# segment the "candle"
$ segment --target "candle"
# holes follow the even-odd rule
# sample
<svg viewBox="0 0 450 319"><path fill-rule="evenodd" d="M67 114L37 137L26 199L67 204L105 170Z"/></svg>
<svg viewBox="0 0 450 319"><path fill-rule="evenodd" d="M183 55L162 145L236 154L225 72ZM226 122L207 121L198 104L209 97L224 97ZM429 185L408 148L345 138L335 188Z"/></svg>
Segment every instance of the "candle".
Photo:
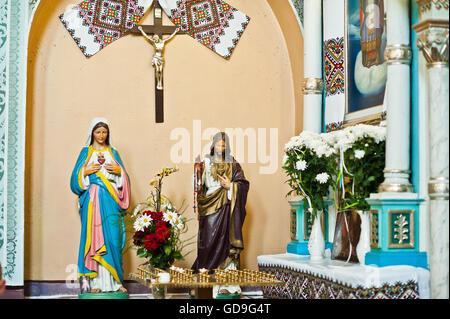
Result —
<svg viewBox="0 0 450 319"><path fill-rule="evenodd" d="M166 272L162 272L158 273L159 282L162 283L169 283L170 281L170 274Z"/></svg>

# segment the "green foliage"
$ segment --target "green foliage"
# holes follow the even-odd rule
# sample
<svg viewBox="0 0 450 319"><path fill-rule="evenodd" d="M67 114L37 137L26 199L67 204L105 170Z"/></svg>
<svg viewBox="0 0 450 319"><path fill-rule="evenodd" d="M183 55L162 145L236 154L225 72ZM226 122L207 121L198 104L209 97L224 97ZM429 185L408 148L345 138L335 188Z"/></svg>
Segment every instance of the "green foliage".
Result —
<svg viewBox="0 0 450 319"><path fill-rule="evenodd" d="M334 153L328 157L325 156L319 157L310 149L304 146L286 151L287 159L283 167L288 177L287 182L292 190L286 195L291 195L293 194L303 196L304 198L305 207L310 207L307 196L311 202L312 214L312 219L314 220L318 210L323 210L324 206L324 197L326 197L330 188L333 184L333 176L336 176L337 166L337 157ZM326 183L321 183L316 179L317 174L327 173L329 177ZM307 166L303 171L299 170L296 166L298 161L302 160L305 161Z"/></svg>
<svg viewBox="0 0 450 319"><path fill-rule="evenodd" d="M360 210L369 210L370 206L366 200L372 193L376 193L379 185L383 182L384 177L383 172L385 165L385 142L376 143L372 137L363 137L354 142L353 147L345 151L344 156L344 161L349 173L347 176L349 180L346 184L346 195L342 205L344 209L350 206ZM364 151L364 158L358 158L355 155L355 151Z"/></svg>

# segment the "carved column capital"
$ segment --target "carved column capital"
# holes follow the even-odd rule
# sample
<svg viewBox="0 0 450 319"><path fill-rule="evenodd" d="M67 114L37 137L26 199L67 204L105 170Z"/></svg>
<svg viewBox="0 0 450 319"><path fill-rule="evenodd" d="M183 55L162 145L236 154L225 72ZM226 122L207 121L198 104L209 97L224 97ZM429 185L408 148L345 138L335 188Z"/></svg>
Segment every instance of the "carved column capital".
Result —
<svg viewBox="0 0 450 319"><path fill-rule="evenodd" d="M438 10L444 9L447 10L449 9L449 1L447 0L414 0L418 3L419 7L419 12L422 13L426 12L433 9L434 8Z"/></svg>
<svg viewBox="0 0 450 319"><path fill-rule="evenodd" d="M414 28L418 34L418 38L416 43L417 47L421 50L427 62L428 67L448 66L449 58L449 51L448 47L449 37L449 22L445 20L426 20L414 26Z"/></svg>

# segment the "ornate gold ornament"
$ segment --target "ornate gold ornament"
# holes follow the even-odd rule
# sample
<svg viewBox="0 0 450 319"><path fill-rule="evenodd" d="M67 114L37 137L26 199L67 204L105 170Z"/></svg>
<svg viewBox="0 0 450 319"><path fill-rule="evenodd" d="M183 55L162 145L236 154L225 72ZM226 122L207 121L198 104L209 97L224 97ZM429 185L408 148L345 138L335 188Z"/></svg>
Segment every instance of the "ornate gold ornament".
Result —
<svg viewBox="0 0 450 319"><path fill-rule="evenodd" d="M412 51L410 46L408 45L398 44L394 44L386 47L384 55L385 60L387 61L388 65L393 65L404 64L409 65L411 64L412 56Z"/></svg>
<svg viewBox="0 0 450 319"><path fill-rule="evenodd" d="M431 200L449 200L449 182L448 178L443 177L440 177L436 178L431 178L429 183L428 186L428 192Z"/></svg>
<svg viewBox="0 0 450 319"><path fill-rule="evenodd" d="M414 28L419 35L416 44L420 51L421 50L427 62L427 67L448 67L449 55L449 50L448 46L449 38L449 24L448 20L427 20L414 26Z"/></svg>
<svg viewBox="0 0 450 319"><path fill-rule="evenodd" d="M386 192L387 193L406 193L413 192L413 185L409 183L407 184L391 184L381 183L378 188L378 192L382 193ZM410 170L390 169L385 169L382 173L389 174L393 174L402 175L399 177L403 177L408 178L411 172Z"/></svg>
<svg viewBox="0 0 450 319"><path fill-rule="evenodd" d="M389 248L415 248L415 217L414 210L389 210L388 214L389 226ZM397 215L394 221L393 219L393 214ZM393 239L397 239L397 242L393 243ZM407 217L409 214L409 222Z"/></svg>
<svg viewBox="0 0 450 319"><path fill-rule="evenodd" d="M306 95L313 95L311 94L317 95L322 94L323 90L323 79L319 78L306 78L304 82L303 90L303 94Z"/></svg>
<svg viewBox="0 0 450 319"><path fill-rule="evenodd" d="M448 10L449 8L449 1L447 0L415 0L419 5L419 12L422 13L426 12L430 10L434 7L438 10L445 9L443 10Z"/></svg>
<svg viewBox="0 0 450 319"><path fill-rule="evenodd" d="M413 192L413 186L410 184L381 184L378 189L379 192L382 193L406 193Z"/></svg>

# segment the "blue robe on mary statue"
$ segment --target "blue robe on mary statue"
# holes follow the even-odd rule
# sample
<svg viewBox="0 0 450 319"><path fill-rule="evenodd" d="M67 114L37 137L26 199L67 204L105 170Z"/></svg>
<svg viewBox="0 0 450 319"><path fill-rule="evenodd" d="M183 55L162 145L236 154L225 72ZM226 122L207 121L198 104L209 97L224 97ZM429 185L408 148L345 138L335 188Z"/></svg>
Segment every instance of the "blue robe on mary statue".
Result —
<svg viewBox="0 0 450 319"><path fill-rule="evenodd" d="M82 149L71 176L71 189L79 198L79 212L81 220L81 235L78 258L78 277L88 277L94 279L100 279L107 288L100 289L104 291L117 291L119 286L123 286L123 264L122 251L124 247L126 234L123 215L120 214L129 208L130 190L129 179L119 154L111 145L102 150L93 150L91 138L93 129L98 122L107 123L106 119L93 119L88 139L90 144ZM106 164L113 163L121 167L121 175L117 176L109 173L104 167L92 175L84 176L84 170L88 164L102 162Z"/></svg>

